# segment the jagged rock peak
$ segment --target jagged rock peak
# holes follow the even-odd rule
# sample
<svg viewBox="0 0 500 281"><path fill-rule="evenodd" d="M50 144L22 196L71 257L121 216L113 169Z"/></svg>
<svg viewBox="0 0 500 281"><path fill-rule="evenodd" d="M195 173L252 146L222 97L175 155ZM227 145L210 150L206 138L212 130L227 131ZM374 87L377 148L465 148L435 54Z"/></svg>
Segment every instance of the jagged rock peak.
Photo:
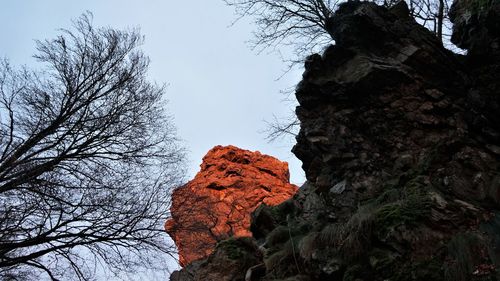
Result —
<svg viewBox="0 0 500 281"><path fill-rule="evenodd" d="M217 182L220 180L226 181L220 185L220 189L234 184L230 182L237 181L238 177L234 177L235 175L243 177L250 177L254 174L264 173L283 182L289 182L289 173L288 164L268 155L262 154L258 151L253 152L248 150L241 149L235 146L219 146L213 148L203 157L203 161L201 165L201 169L197 176L214 176L209 180L214 180ZM240 174L237 169L242 169ZM223 171L226 173L219 173Z"/></svg>
<svg viewBox="0 0 500 281"><path fill-rule="evenodd" d="M268 155L241 149L234 146L216 146L207 153L195 178L183 186L175 190L172 196L171 219L166 223L165 228L175 242L178 247L181 265L186 265L194 261L205 257L212 253L217 242L232 236L239 237L251 236L250 229L250 214L259 204L276 205L291 197L296 192L297 187L289 182L288 164Z"/></svg>

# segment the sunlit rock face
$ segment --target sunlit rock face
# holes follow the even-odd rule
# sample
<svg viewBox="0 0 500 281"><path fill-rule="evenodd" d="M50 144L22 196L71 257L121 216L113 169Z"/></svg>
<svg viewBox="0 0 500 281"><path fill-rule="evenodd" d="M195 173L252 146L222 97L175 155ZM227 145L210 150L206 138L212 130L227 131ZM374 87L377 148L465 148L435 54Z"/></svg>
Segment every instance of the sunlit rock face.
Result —
<svg viewBox="0 0 500 281"><path fill-rule="evenodd" d="M207 257L212 252L217 242L230 237L242 237L251 236L250 227L250 213L262 203L272 206L279 204L292 196L297 190L297 186L289 183L289 175L288 164L268 155L241 149L234 146L216 146L207 153L195 178L173 192L171 212L172 218L166 222L165 229L174 240L178 248L181 265L186 265L196 260Z"/></svg>

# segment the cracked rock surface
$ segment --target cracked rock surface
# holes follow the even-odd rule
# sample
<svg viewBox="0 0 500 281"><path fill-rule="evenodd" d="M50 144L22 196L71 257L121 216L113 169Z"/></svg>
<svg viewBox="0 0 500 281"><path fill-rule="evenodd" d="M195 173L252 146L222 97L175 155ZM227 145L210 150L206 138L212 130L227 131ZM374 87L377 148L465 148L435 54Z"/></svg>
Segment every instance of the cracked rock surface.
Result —
<svg viewBox="0 0 500 281"><path fill-rule="evenodd" d="M186 265L196 260L207 257L214 249L217 242L232 237L240 237L251 236L250 227L250 214L259 204L276 205L290 198L296 192L297 187L289 182L288 164L268 155L241 149L234 146L216 146L207 153L195 178L183 186L174 191L172 197L172 205L170 210L172 218L166 223L165 228L175 242L178 248L181 265Z"/></svg>

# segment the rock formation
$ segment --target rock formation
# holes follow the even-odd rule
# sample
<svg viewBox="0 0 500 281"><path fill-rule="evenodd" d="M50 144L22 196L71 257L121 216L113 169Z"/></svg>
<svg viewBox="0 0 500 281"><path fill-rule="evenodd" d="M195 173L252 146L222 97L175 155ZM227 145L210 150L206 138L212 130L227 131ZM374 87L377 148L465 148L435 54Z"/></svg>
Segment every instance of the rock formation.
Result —
<svg viewBox="0 0 500 281"><path fill-rule="evenodd" d="M178 248L181 265L186 265L196 260L207 257L214 249L217 242L230 237L240 237L251 236L250 227L250 214L258 205L263 204L274 206L290 198L296 192L297 187L289 182L288 164L269 156L231 146L216 146L207 153L195 178L182 187L175 190L172 196L171 219L166 223L165 228L175 242Z"/></svg>
<svg viewBox="0 0 500 281"><path fill-rule="evenodd" d="M296 111L302 126L293 151L303 163L307 181L294 197L275 207L260 206L252 215L252 233L262 258L240 267L239 280L355 280L359 281L406 280L500 280L500 1L456 0L450 16L455 23L452 40L459 46L470 50L464 57L444 49L432 33L419 25L405 13L407 9L403 1L390 10L368 2L351 1L340 5L328 24L336 44L326 49L323 55L312 55L306 60L303 78L295 91L299 104ZM253 248L239 246L234 248L244 257L258 257ZM218 272L226 272L223 264L211 263L210 257L202 266ZM233 251L218 250L229 257ZM232 267L231 276L236 276Z"/></svg>

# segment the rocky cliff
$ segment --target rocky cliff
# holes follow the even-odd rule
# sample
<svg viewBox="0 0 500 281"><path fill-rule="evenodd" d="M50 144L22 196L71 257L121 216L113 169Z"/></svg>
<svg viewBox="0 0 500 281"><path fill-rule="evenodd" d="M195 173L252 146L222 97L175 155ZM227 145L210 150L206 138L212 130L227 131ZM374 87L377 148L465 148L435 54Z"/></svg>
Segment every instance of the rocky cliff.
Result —
<svg viewBox="0 0 500 281"><path fill-rule="evenodd" d="M329 22L330 33L334 36L336 44L327 48L323 54L310 56L305 63L305 72L296 92L299 105L295 111L302 124L293 152L303 163L307 181L293 198L275 207L260 206L252 215L253 248L250 241L229 240L219 246L213 255L202 264L202 271L194 270L179 280L202 280L200 273L219 272L219 280L392 280L500 280L500 5L500 1L459 0L454 3L450 15L454 23L452 42L468 50L467 55L457 55L445 49L431 32L417 24L407 13L408 9L402 2L391 9L382 8L372 3L351 1L341 5ZM233 266L229 269L222 260L233 261Z"/></svg>
<svg viewBox="0 0 500 281"><path fill-rule="evenodd" d="M172 196L171 219L166 222L165 228L175 242L178 248L181 266L208 256L213 250L217 242L232 237L246 237L251 236L250 227L250 214L258 205L263 204L274 206L290 198L296 192L297 187L289 183L288 163L280 161L273 157L231 146L216 146L207 153L195 178L182 187L175 190Z"/></svg>

